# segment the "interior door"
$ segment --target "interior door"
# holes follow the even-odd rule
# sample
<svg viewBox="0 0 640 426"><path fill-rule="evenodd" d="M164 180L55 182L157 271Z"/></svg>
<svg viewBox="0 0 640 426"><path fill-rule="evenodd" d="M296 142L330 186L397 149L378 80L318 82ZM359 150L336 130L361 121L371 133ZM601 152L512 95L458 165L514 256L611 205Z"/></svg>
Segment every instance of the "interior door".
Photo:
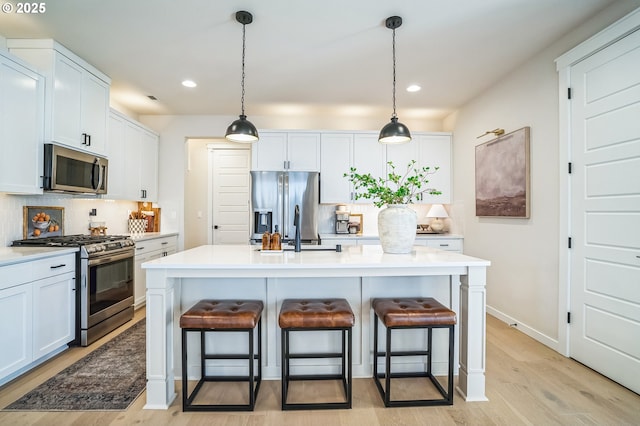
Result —
<svg viewBox="0 0 640 426"><path fill-rule="evenodd" d="M250 167L251 157L250 150L244 149L213 149L212 154L212 172L211 176L212 200L212 244L248 244L250 237L250 214L249 210L250 192Z"/></svg>
<svg viewBox="0 0 640 426"><path fill-rule="evenodd" d="M640 71L640 30L591 56L572 67L570 79L572 89L571 112L571 160L573 167L571 178L570 224L573 247L570 252L570 298L571 308L570 353L572 357L640 394Z"/></svg>

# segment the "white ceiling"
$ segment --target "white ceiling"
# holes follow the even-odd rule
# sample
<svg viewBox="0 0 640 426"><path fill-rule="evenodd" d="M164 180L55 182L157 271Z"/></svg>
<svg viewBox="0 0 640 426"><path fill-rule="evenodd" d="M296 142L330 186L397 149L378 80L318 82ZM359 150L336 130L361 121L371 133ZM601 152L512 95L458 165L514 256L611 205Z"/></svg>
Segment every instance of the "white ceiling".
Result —
<svg viewBox="0 0 640 426"><path fill-rule="evenodd" d="M442 118L491 85L524 61L615 0L307 0L50 0L45 2L46 12L39 15L0 13L0 34L6 38L53 38L112 78L112 100L139 114L239 114L242 25L235 21L235 11L246 10L253 14L254 22L246 27L247 46L245 107L247 115L326 114L344 114L391 113L392 58L391 53L392 31L383 26L387 16L400 15L404 24L396 32L398 97L398 116ZM196 89L185 89L180 83L186 77L199 83ZM421 92L407 93L404 89L411 83L421 84ZM154 95L159 101L150 101L146 95Z"/></svg>

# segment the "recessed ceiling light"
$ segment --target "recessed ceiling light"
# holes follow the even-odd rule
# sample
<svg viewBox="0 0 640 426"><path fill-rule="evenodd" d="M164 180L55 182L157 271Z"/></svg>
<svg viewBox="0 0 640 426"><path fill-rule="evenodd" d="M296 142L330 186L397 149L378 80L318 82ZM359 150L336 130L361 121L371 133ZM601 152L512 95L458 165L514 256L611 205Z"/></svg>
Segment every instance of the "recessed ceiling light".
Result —
<svg viewBox="0 0 640 426"><path fill-rule="evenodd" d="M409 92L416 92L421 90L421 87L419 85L413 84L409 86L408 86L406 90Z"/></svg>
<svg viewBox="0 0 640 426"><path fill-rule="evenodd" d="M189 88L193 88L197 86L197 85L194 81L190 80L184 80L183 82L182 80L182 85Z"/></svg>

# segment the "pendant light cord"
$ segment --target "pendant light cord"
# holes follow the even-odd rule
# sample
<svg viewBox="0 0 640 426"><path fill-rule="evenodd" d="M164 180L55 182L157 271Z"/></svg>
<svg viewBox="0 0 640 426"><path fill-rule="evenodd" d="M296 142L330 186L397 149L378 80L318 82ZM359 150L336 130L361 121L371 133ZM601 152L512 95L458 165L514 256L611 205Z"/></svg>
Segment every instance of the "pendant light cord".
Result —
<svg viewBox="0 0 640 426"><path fill-rule="evenodd" d="M392 41L393 63L393 89L392 93L393 103L393 113L392 118L397 118L396 109L396 45L395 40L396 34L395 27L393 30Z"/></svg>
<svg viewBox="0 0 640 426"><path fill-rule="evenodd" d="M242 49L242 66L241 89L241 115L244 116L245 114L244 106L245 90L245 34L246 24L243 24Z"/></svg>

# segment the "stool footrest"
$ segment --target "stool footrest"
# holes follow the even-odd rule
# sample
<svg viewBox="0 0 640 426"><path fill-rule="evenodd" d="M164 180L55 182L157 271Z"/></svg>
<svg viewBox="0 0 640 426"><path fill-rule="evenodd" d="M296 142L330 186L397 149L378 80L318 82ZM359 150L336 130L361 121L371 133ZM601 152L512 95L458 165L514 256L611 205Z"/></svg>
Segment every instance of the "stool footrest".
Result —
<svg viewBox="0 0 640 426"><path fill-rule="evenodd" d="M295 354L288 354L289 359L302 359L325 358L342 358L342 353L299 353Z"/></svg>
<svg viewBox="0 0 640 426"><path fill-rule="evenodd" d="M392 356L428 356L430 355L429 351L393 351L389 353ZM386 352L380 351L376 352L375 356L378 357L384 357Z"/></svg>
<svg viewBox="0 0 640 426"><path fill-rule="evenodd" d="M324 375L320 374L314 375L291 375L287 376L288 380L292 381L296 381L327 380L342 380L345 378L340 374L328 374Z"/></svg>
<svg viewBox="0 0 640 426"><path fill-rule="evenodd" d="M219 360L244 359L250 359L251 357L250 355L246 354L204 354L203 359ZM253 359L256 360L258 359L258 355L253 355Z"/></svg>

